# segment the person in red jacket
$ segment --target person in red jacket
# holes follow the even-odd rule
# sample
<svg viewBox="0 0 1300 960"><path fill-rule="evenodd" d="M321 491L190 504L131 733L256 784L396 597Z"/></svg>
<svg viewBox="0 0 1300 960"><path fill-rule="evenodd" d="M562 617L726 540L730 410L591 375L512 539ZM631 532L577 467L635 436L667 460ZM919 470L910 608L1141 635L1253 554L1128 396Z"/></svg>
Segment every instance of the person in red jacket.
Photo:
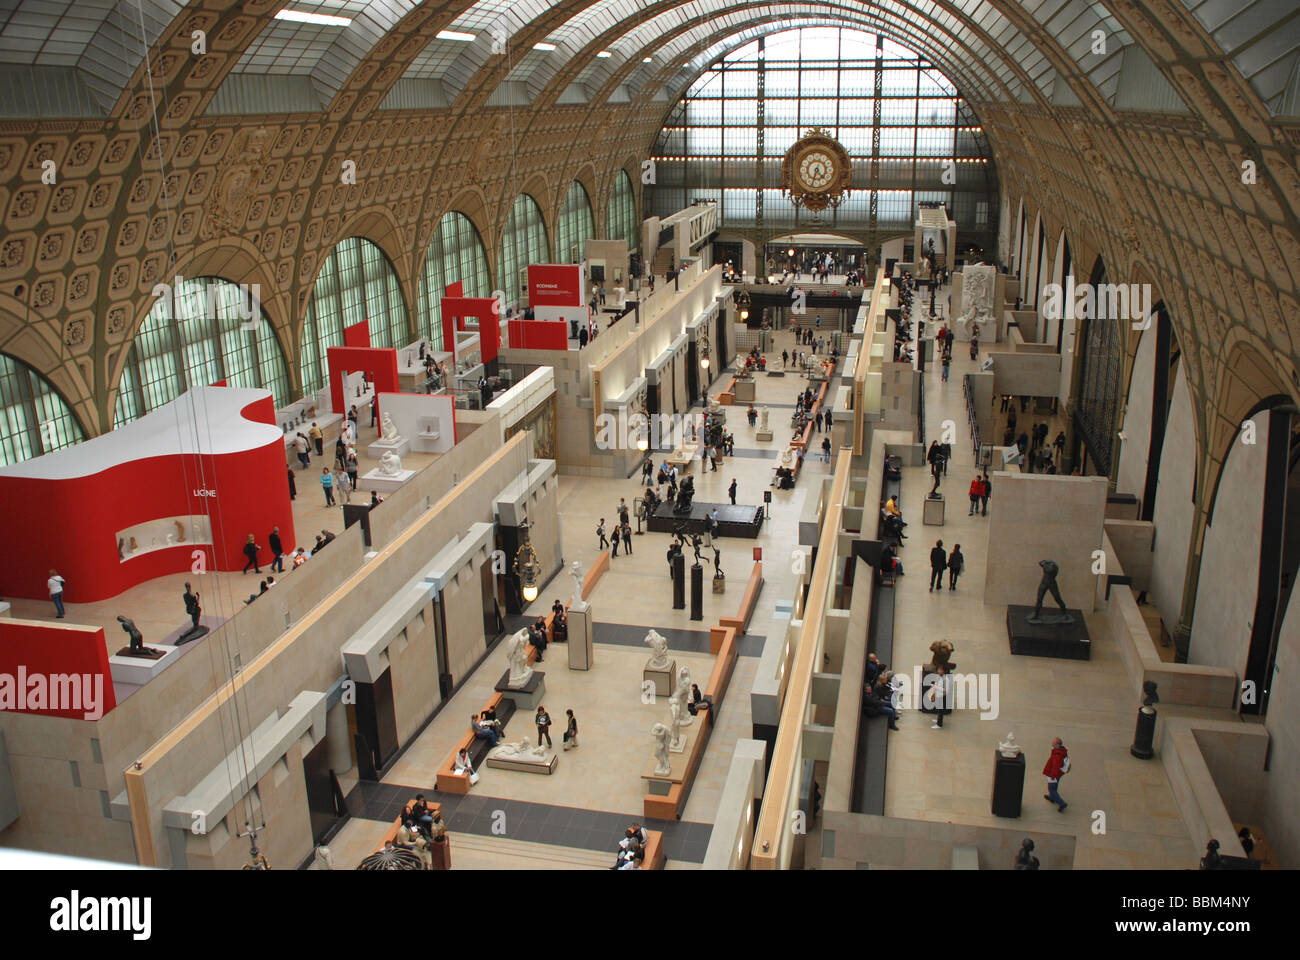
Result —
<svg viewBox="0 0 1300 960"><path fill-rule="evenodd" d="M1063 744L1061 738L1057 737L1053 739L1051 754L1043 770L1043 774L1047 779L1047 786L1048 792L1044 798L1057 804L1059 812L1064 812L1068 804L1061 798L1058 789L1059 780L1071 768L1067 750Z"/></svg>
<svg viewBox="0 0 1300 960"><path fill-rule="evenodd" d="M978 511L983 490L983 480L977 475L971 484L969 489L970 509L968 516L973 516Z"/></svg>

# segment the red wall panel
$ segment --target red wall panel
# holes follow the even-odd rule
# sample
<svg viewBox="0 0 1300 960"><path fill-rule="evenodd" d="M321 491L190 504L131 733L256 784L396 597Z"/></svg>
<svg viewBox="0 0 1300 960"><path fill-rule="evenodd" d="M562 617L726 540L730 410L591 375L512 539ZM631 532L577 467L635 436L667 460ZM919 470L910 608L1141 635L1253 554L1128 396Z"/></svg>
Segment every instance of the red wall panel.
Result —
<svg viewBox="0 0 1300 960"><path fill-rule="evenodd" d="M351 401L343 396L344 388L342 372L354 373L365 371L372 388L379 393L400 393L396 350L391 348L328 347L327 360L333 412L345 414Z"/></svg>
<svg viewBox="0 0 1300 960"><path fill-rule="evenodd" d="M7 675L0 683L8 687L8 691L0 690L0 696L13 692L20 678L28 680L37 676L44 678L49 689L48 677L57 674L79 674L85 680L87 674L96 687L95 708L83 697L79 705L64 704L58 707L33 708L18 701L0 703L0 708L35 714L65 717L71 719L99 719L92 714L105 714L117 706L110 671L104 629L0 618L0 674ZM25 692L33 692L30 683L22 683ZM130 642L127 634L121 633L123 645Z"/></svg>
<svg viewBox="0 0 1300 960"><path fill-rule="evenodd" d="M508 331L510 346L517 349L541 349L568 350L568 324L563 322L545 321L509 320Z"/></svg>

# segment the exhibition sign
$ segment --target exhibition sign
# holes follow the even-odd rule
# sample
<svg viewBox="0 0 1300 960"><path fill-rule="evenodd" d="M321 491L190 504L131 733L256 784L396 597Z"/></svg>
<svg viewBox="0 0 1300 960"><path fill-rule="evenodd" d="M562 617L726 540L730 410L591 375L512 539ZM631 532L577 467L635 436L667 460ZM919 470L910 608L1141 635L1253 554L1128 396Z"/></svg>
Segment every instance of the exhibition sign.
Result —
<svg viewBox="0 0 1300 960"><path fill-rule="evenodd" d="M585 302L583 287L583 273L581 264L534 264L528 266L529 305L535 308L541 306L579 306Z"/></svg>

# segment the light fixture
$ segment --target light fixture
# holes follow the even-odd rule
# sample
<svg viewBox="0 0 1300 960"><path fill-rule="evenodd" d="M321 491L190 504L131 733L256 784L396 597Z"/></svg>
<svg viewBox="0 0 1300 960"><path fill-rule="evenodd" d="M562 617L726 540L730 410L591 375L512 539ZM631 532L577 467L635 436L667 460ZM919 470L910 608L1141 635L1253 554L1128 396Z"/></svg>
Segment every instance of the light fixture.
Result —
<svg viewBox="0 0 1300 960"><path fill-rule="evenodd" d="M750 315L751 299L747 289L742 287L737 293L735 302L738 308L739 317L742 322L746 321Z"/></svg>
<svg viewBox="0 0 1300 960"><path fill-rule="evenodd" d="M275 19L279 20L333 26L346 26L351 23L351 19L343 17L285 9L282 9L275 14Z"/></svg>
<svg viewBox="0 0 1300 960"><path fill-rule="evenodd" d="M472 33L449 30L440 30L435 35L437 39L457 41L470 42L476 39L476 34Z"/></svg>
<svg viewBox="0 0 1300 960"><path fill-rule="evenodd" d="M791 247L788 251L788 255L792 258L795 254L795 249Z"/></svg>
<svg viewBox="0 0 1300 960"><path fill-rule="evenodd" d="M647 451L649 446L649 431L650 423L646 399L646 389L643 387L640 393L638 399L643 426L643 430L639 431L636 443L637 449L642 452Z"/></svg>
<svg viewBox="0 0 1300 960"><path fill-rule="evenodd" d="M536 42L533 47L534 50L548 52L556 50L557 48L556 44L545 42Z"/></svg>
<svg viewBox="0 0 1300 960"><path fill-rule="evenodd" d="M653 58L651 56L647 56L643 58L642 62L644 63L648 63L652 62Z"/></svg>
<svg viewBox="0 0 1300 960"><path fill-rule="evenodd" d="M520 578L523 598L528 604L536 600L539 592L538 578L541 570L541 564L531 544L529 533L530 525L526 518L519 528L524 539L517 551L514 566L515 573Z"/></svg>
<svg viewBox="0 0 1300 960"><path fill-rule="evenodd" d="M599 58L609 58L613 56L612 52L605 50L597 52L596 57Z"/></svg>

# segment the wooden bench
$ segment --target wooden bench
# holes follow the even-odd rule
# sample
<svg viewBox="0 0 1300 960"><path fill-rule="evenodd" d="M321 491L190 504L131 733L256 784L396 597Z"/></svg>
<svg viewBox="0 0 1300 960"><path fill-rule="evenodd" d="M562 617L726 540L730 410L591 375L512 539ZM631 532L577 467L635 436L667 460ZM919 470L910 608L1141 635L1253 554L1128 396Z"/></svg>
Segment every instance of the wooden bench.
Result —
<svg viewBox="0 0 1300 960"><path fill-rule="evenodd" d="M735 401L735 393L736 377L732 376L727 385L717 396L717 401L722 405L733 405Z"/></svg>
<svg viewBox="0 0 1300 960"><path fill-rule="evenodd" d="M762 561L755 561L742 596L739 609L735 617L719 617L720 627L732 627L738 636L745 631L754 611L763 582ZM720 649L722 637L715 627L710 629L710 652L716 655Z"/></svg>
<svg viewBox="0 0 1300 960"><path fill-rule="evenodd" d="M449 757L437 774L434 789L443 792L465 795L469 793L471 784L468 775L455 771L455 762L460 750L465 749L469 751L471 763L477 773L483 758L490 749L490 742L476 736L472 728L468 728L466 733L455 745ZM514 701L504 697L502 693L497 692L489 699L483 709L494 709L504 730L515 709Z"/></svg>
<svg viewBox="0 0 1300 960"><path fill-rule="evenodd" d="M710 733L727 690L737 657L737 631L731 627L713 627L711 631L711 648L713 644L712 635L714 630L721 632L717 658L707 684L702 686L702 693L712 700L712 707L695 715L697 724L688 729L687 760L681 783L672 783L666 795L646 794L643 799L643 812L647 819L673 820L681 818L694 779L706 748Z"/></svg>
<svg viewBox="0 0 1300 960"><path fill-rule="evenodd" d="M404 820L411 810L416 799L412 798L405 805L401 814L386 831L373 852L382 852L386 844L390 842L395 843L397 835L401 828ZM441 812L441 804L437 802L425 801L431 812Z"/></svg>
<svg viewBox="0 0 1300 960"><path fill-rule="evenodd" d="M663 870L665 863L665 856L663 846L663 832L646 829L647 841L644 851L644 857L642 869L649 870Z"/></svg>

